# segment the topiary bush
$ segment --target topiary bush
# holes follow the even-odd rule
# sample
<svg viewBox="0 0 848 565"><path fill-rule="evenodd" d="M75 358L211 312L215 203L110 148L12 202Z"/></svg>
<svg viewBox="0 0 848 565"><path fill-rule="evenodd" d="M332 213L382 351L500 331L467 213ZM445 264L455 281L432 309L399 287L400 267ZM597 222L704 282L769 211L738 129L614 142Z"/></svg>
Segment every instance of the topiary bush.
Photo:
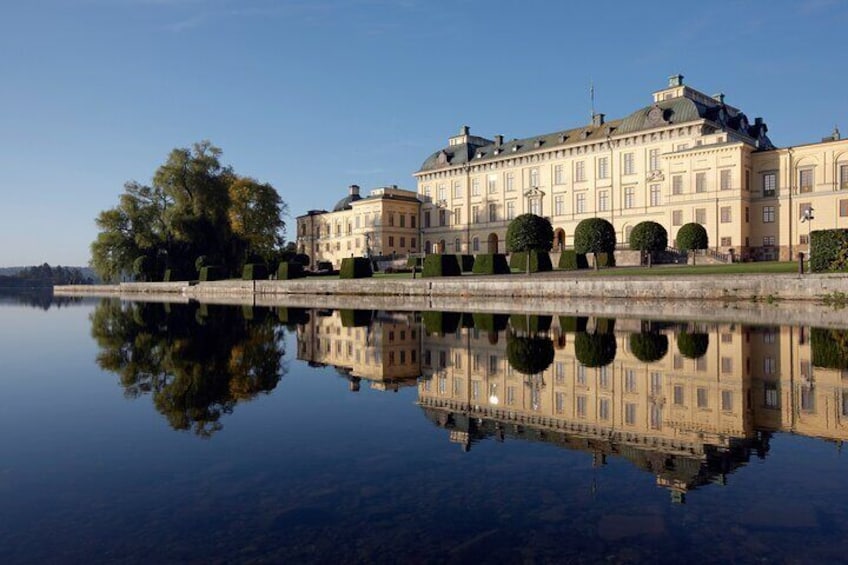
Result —
<svg viewBox="0 0 848 565"><path fill-rule="evenodd" d="M281 262L278 267L277 274L277 280L291 280L301 278L305 276L304 267L301 263L292 261L293 262Z"/></svg>
<svg viewBox="0 0 848 565"><path fill-rule="evenodd" d="M435 334L442 335L455 333L459 326L461 318L461 314L456 312L427 311L422 313L422 317L425 331L429 334Z"/></svg>
<svg viewBox="0 0 848 565"><path fill-rule="evenodd" d="M532 250L543 251L549 251L553 244L553 229L550 221L543 217L530 213L519 215L511 221L507 229L506 240L507 250L514 253Z"/></svg>
<svg viewBox="0 0 848 565"><path fill-rule="evenodd" d="M407 262L407 267L412 268L412 267L416 267L420 268L422 265L422 258L420 257L408 257Z"/></svg>
<svg viewBox="0 0 848 565"><path fill-rule="evenodd" d="M249 263L244 265L242 273L242 280L248 281L253 280L262 280L268 278L268 273L266 265L259 263Z"/></svg>
<svg viewBox="0 0 848 565"><path fill-rule="evenodd" d="M340 312L340 316L342 327L348 328L359 327L366 327L370 325L373 317L373 313L371 310L351 309L342 309Z"/></svg>
<svg viewBox="0 0 848 565"><path fill-rule="evenodd" d="M665 250L668 246L668 236L667 231L661 224L651 221L643 221L634 226L630 234L629 245L631 250L651 252L656 252Z"/></svg>
<svg viewBox="0 0 848 565"><path fill-rule="evenodd" d="M485 274L489 275L498 274L509 274L511 271L504 254L478 254L475 259L472 272L476 274Z"/></svg>
<svg viewBox="0 0 848 565"><path fill-rule="evenodd" d="M644 363L653 363L662 360L668 352L668 337L662 334L654 333L631 333L629 340L630 350L635 357L640 361Z"/></svg>
<svg viewBox="0 0 848 565"><path fill-rule="evenodd" d="M429 254L424 259L422 273L422 277L433 277L460 276L462 273L456 255Z"/></svg>
<svg viewBox="0 0 848 565"><path fill-rule="evenodd" d="M687 223L678 230L676 240L677 247L683 252L687 252L691 250L700 250L708 248L709 242L707 233L704 227L697 223ZM694 255L693 257L693 265L694 263Z"/></svg>
<svg viewBox="0 0 848 565"><path fill-rule="evenodd" d="M546 251L512 252L510 256L510 265L511 269L516 269L527 272L527 256L530 255L530 272L545 272L554 270L550 258L550 254Z"/></svg>
<svg viewBox="0 0 848 565"><path fill-rule="evenodd" d="M521 337L510 334L507 343L507 359L512 368L525 375L536 375L548 369L554 360L554 348L553 343L550 339L543 337Z"/></svg>
<svg viewBox="0 0 848 565"><path fill-rule="evenodd" d="M810 262L810 269L814 272L843 271L848 270L848 229L814 230L810 236L810 247L811 251Z"/></svg>
<svg viewBox="0 0 848 565"><path fill-rule="evenodd" d="M698 359L707 353L709 345L709 338L708 334L702 333L692 333L681 331L677 336L677 343L678 351L685 357L692 359Z"/></svg>
<svg viewBox="0 0 848 565"><path fill-rule="evenodd" d="M218 266L203 266L200 271L199 280L202 282L224 280L227 276L226 270L222 267Z"/></svg>
<svg viewBox="0 0 848 565"><path fill-rule="evenodd" d="M558 268L564 270L572 270L587 269L589 266L587 258L585 254L579 254L573 249L563 250L560 255Z"/></svg>
<svg viewBox="0 0 848 565"><path fill-rule="evenodd" d="M354 279L369 278L373 276L371 261L367 258L361 257L351 257L343 259L339 273L339 279Z"/></svg>
<svg viewBox="0 0 848 565"><path fill-rule="evenodd" d="M608 365L614 361L617 350L617 346L614 334L602 333L591 334L584 332L576 334L574 343L575 345L575 356L579 363L587 367L602 367Z"/></svg>
<svg viewBox="0 0 848 565"><path fill-rule="evenodd" d="M596 269L600 266L596 256L601 253L613 253L615 249L617 241L614 227L610 222L601 218L588 218L580 222L575 229L574 242L574 250L579 254L586 254L591 253L595 254L596 260Z"/></svg>
<svg viewBox="0 0 848 565"><path fill-rule="evenodd" d="M559 318L560 328L563 333L585 332L588 324L588 317L560 316Z"/></svg>
<svg viewBox="0 0 848 565"><path fill-rule="evenodd" d="M333 267L332 262L328 261L318 261L316 267L317 271L333 271Z"/></svg>
<svg viewBox="0 0 848 565"><path fill-rule="evenodd" d="M534 334L548 332L550 329L552 321L552 316L548 316L517 314L512 314L509 319L509 325L518 332Z"/></svg>

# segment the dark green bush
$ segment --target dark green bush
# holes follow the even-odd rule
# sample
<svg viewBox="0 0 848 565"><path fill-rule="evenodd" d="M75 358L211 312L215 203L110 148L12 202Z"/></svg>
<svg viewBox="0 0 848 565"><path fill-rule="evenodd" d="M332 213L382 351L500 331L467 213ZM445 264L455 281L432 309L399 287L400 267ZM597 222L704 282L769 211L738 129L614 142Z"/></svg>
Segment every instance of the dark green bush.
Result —
<svg viewBox="0 0 848 565"><path fill-rule="evenodd" d="M201 268L199 280L202 282L224 280L227 276L226 270L222 267L218 266L205 266Z"/></svg>
<svg viewBox="0 0 848 565"><path fill-rule="evenodd" d="M677 343L678 351L685 357L692 359L698 359L703 356L707 352L709 345L709 335L704 333L692 333L681 331L677 336Z"/></svg>
<svg viewBox="0 0 848 565"><path fill-rule="evenodd" d="M208 259L206 255L201 255L196 258L195 263L195 271L199 274L201 269L205 266L208 266Z"/></svg>
<svg viewBox="0 0 848 565"><path fill-rule="evenodd" d="M527 213L518 216L511 221L507 229L506 240L507 250L512 253L532 250L549 251L553 243L553 229L548 219L534 214Z"/></svg>
<svg viewBox="0 0 848 565"><path fill-rule="evenodd" d="M526 333L535 334L549 331L552 323L552 316L548 316L517 314L512 314L509 319L509 323L516 331Z"/></svg>
<svg viewBox="0 0 848 565"><path fill-rule="evenodd" d="M560 316L559 320L561 331L564 333L585 332L587 327L588 321L587 317L564 316Z"/></svg>
<svg viewBox="0 0 848 565"><path fill-rule="evenodd" d="M304 269L302 263L291 261L293 262L280 262L277 272L277 280L290 280L304 277L305 275Z"/></svg>
<svg viewBox="0 0 848 565"><path fill-rule="evenodd" d="M408 257L407 262L407 267L412 268L412 267L416 267L420 268L422 265L422 258L420 257Z"/></svg>
<svg viewBox="0 0 848 565"><path fill-rule="evenodd" d="M580 222L575 229L574 240L574 249L578 254L599 253L610 253L614 251L616 244L616 237L615 230L611 223L601 218L588 218Z"/></svg>
<svg viewBox="0 0 848 565"><path fill-rule="evenodd" d="M848 330L840 329L834 329L812 328L811 335L812 364L817 367L842 370L848 370Z"/></svg>
<svg viewBox="0 0 848 565"><path fill-rule="evenodd" d="M474 318L472 313L468 312L461 314L461 327L467 329L471 329L475 328Z"/></svg>
<svg viewBox="0 0 848 565"><path fill-rule="evenodd" d="M343 259L339 273L339 279L355 279L368 278L373 276L371 261L367 258L361 257L351 257Z"/></svg>
<svg viewBox="0 0 848 565"><path fill-rule="evenodd" d="M536 375L548 369L554 360L554 348L553 343L550 339L543 337L521 337L509 334L507 345L507 359L512 368L525 375Z"/></svg>
<svg viewBox="0 0 848 565"><path fill-rule="evenodd" d="M259 263L249 263L244 265L242 276L242 280L248 281L253 280L262 280L268 278L268 273L266 265Z"/></svg>
<svg viewBox="0 0 848 565"><path fill-rule="evenodd" d="M478 254L475 259L472 272L476 274L509 274L511 271L504 254Z"/></svg>
<svg viewBox="0 0 848 565"><path fill-rule="evenodd" d="M461 317L461 313L452 312L426 311L422 313L422 317L425 330L428 334L437 334L442 335L454 333L458 330Z"/></svg>
<svg viewBox="0 0 848 565"><path fill-rule="evenodd" d="M507 329L510 317L504 314L478 313L474 313L473 316L474 322L474 326L476 329L488 332L500 332Z"/></svg>
<svg viewBox="0 0 848 565"><path fill-rule="evenodd" d="M333 267L332 262L326 261L318 261L316 267L317 271L334 271Z"/></svg>
<svg viewBox="0 0 848 565"><path fill-rule="evenodd" d="M613 362L615 358L617 350L617 346L615 336L610 333L599 333L591 334L584 332L575 334L575 356L579 363L587 367L603 367Z"/></svg>
<svg viewBox="0 0 848 565"><path fill-rule="evenodd" d="M456 255L429 254L424 258L422 274L423 277L461 276L461 270Z"/></svg>
<svg viewBox="0 0 848 565"><path fill-rule="evenodd" d="M848 270L848 229L832 229L828 230L817 230L812 232L810 238L810 246L811 250L810 265L811 271L816 272L841 271Z"/></svg>
<svg viewBox="0 0 848 565"><path fill-rule="evenodd" d="M634 226L630 234L629 245L631 250L647 251L651 252L662 251L668 247L668 238L667 231L661 224L651 221L643 221Z"/></svg>
<svg viewBox="0 0 848 565"><path fill-rule="evenodd" d="M662 334L654 333L632 333L629 339L631 352L640 361L644 363L651 363L659 361L664 358L668 350L668 337Z"/></svg>
<svg viewBox="0 0 848 565"><path fill-rule="evenodd" d="M373 312L370 310L342 309L340 311L341 325L346 328L359 327L366 327L370 325L373 317Z"/></svg>
<svg viewBox="0 0 848 565"><path fill-rule="evenodd" d="M308 255L302 253L298 253L293 256L290 262L297 263L301 264L302 267L308 267L311 261Z"/></svg>
<svg viewBox="0 0 848 565"><path fill-rule="evenodd" d="M463 273L472 272L475 260L474 255L464 254L456 254L457 260Z"/></svg>
<svg viewBox="0 0 848 565"><path fill-rule="evenodd" d="M511 269L516 269L526 272L527 268L527 257L529 252L530 258L530 272L543 272L552 271L552 265L549 252L545 251L530 251L528 252L513 252L510 256L510 265Z"/></svg>
<svg viewBox="0 0 848 565"><path fill-rule="evenodd" d="M558 267L563 270L570 270L587 269L589 266L586 254L579 254L573 249L563 250L560 256Z"/></svg>
<svg viewBox="0 0 848 565"><path fill-rule="evenodd" d="M682 251L698 250L707 249L709 244L708 236L704 227L698 223L687 223L680 228L677 233L676 242L677 247Z"/></svg>

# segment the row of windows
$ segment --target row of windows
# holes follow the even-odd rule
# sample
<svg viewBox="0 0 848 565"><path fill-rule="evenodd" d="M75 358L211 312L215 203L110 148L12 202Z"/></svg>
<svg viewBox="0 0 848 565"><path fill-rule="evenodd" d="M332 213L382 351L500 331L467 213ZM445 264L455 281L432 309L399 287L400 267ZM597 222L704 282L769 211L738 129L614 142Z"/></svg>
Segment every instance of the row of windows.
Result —
<svg viewBox="0 0 848 565"><path fill-rule="evenodd" d="M799 169L798 173L797 184L799 193L804 193L813 192L815 185L815 169L811 167ZM773 197L778 195L778 171L767 171L762 173L762 193L764 197ZM838 168L837 188L840 190L848 190L848 164L840 164Z"/></svg>
<svg viewBox="0 0 848 565"><path fill-rule="evenodd" d="M401 235L398 239L399 244L398 248L401 249L407 248L407 241L409 244L409 249L413 250L417 249L417 238L413 236L408 238ZM362 248L360 237L346 242L346 248L348 251ZM338 252L342 248L340 240L333 243L324 243L324 251L329 252L333 249ZM395 236L388 236L387 241L388 248L395 248ZM315 252L321 252L321 243L315 244ZM374 242L369 242L369 246L374 246ZM385 251L391 252L391 249Z"/></svg>
<svg viewBox="0 0 848 565"><path fill-rule="evenodd" d="M376 212L373 216L369 213L362 215L356 215L352 220L348 220L344 226L346 235L352 234L354 229L359 229L363 227L378 227L382 226L383 221L380 214ZM388 226L393 227L397 226L402 228L406 227L417 228L417 219L416 214L407 214L403 213L387 212L385 220ZM332 224L319 225L315 227L315 237L332 236L332 227L335 226L335 236L341 236L343 225L340 220ZM301 236L306 235L307 226L305 222L299 225L299 231Z"/></svg>

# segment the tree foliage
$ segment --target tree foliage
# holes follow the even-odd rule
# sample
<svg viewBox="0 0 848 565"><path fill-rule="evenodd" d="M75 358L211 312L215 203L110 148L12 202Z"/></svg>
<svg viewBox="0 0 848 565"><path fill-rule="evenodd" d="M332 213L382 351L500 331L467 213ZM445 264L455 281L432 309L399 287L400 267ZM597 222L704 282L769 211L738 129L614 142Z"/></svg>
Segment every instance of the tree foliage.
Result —
<svg viewBox="0 0 848 565"><path fill-rule="evenodd" d="M133 272L133 265L138 258L146 257L140 264L145 270L137 276L151 280L159 280L167 267L186 273L192 271L199 256L206 256L208 264L224 265L230 272L239 272L241 265L256 256L269 260L281 246L285 225L282 217L288 209L272 186L247 177L240 177L231 168L220 164L221 150L206 140L190 147L172 150L165 163L156 170L150 186L134 182L127 183L116 207L101 212L96 219L99 232L91 247L93 267L104 280L114 280Z"/></svg>
<svg viewBox="0 0 848 565"><path fill-rule="evenodd" d="M651 221L645 221L637 224L632 230L630 234L629 245L632 250L646 251L653 252L665 250L668 246L668 238L667 231L661 224Z"/></svg>
<svg viewBox="0 0 848 565"><path fill-rule="evenodd" d="M544 372L554 361L554 349L552 340L547 337L521 337L509 333L507 344L507 356L510 366L517 371L526 375L534 375Z"/></svg>
<svg viewBox="0 0 848 565"><path fill-rule="evenodd" d="M681 355L690 359L699 359L705 355L709 347L709 335L705 333L682 331L677 334L677 347Z"/></svg>
<svg viewBox="0 0 848 565"><path fill-rule="evenodd" d="M512 252L539 251L549 251L553 244L553 229L549 220L538 215L527 213L518 216L511 221L508 227L506 238L507 249Z"/></svg>
<svg viewBox="0 0 848 565"><path fill-rule="evenodd" d="M615 249L617 241L614 226L609 222L601 218L588 218L580 222L575 229L574 240L574 249L579 254L596 253L612 253Z"/></svg>
<svg viewBox="0 0 848 565"><path fill-rule="evenodd" d="M687 223L678 230L676 240L678 248L682 251L698 250L707 249L709 245L708 236L705 228L701 225L697 223Z"/></svg>

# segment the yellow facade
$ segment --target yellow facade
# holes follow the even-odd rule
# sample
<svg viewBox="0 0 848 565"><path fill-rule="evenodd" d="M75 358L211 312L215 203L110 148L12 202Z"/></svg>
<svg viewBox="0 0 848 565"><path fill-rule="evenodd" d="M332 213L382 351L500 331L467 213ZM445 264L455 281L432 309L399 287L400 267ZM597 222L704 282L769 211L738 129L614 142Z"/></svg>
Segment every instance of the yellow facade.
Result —
<svg viewBox="0 0 848 565"><path fill-rule="evenodd" d="M349 257L361 257L388 258L419 252L418 233L420 203L415 192L400 189L395 186L373 189L367 197L360 198L358 186L354 185L349 188L349 195L340 201L333 211L312 211L297 218L297 252L307 255L313 268L320 262L330 262L335 269L340 266L342 259Z"/></svg>
<svg viewBox="0 0 848 565"><path fill-rule="evenodd" d="M760 117L750 122L744 112L725 103L724 95L708 96L683 84L683 76L670 77L668 87L653 93L653 103L620 120L606 121L601 113L583 127L507 142L499 135L493 140L471 135L467 126L449 140L448 146L430 156L415 175L422 204L422 250L455 253L506 252L504 241L509 220L525 212L549 217L555 230L555 248L572 245L574 229L582 219L602 216L615 226L620 243L626 243L633 225L650 219L666 226L672 246L679 226L694 221L707 228L711 248L724 254L733 249L736 257L756 259L787 258L807 249L808 224L800 223L801 205L810 204L815 210L812 229L848 227L848 140L840 140L836 131L829 141L793 148L776 149L766 135L767 127Z"/></svg>

